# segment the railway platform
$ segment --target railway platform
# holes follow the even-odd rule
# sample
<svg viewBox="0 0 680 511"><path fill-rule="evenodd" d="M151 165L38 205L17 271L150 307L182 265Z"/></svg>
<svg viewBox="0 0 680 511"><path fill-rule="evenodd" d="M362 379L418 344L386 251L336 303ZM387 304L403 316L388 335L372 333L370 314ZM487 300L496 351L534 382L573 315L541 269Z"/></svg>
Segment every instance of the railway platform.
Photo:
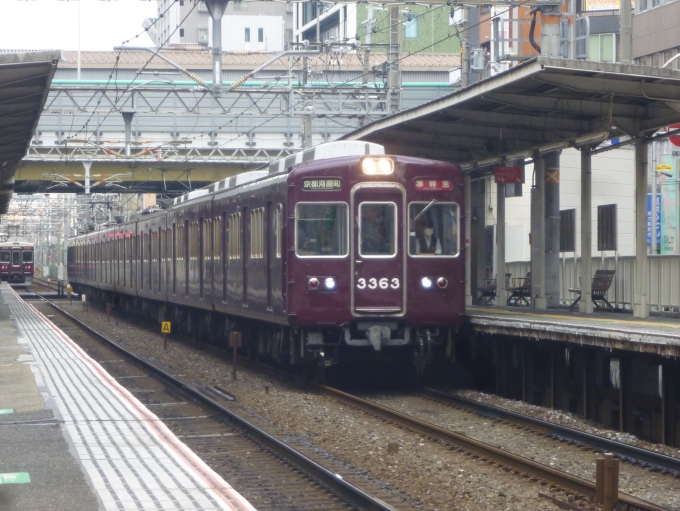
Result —
<svg viewBox="0 0 680 511"><path fill-rule="evenodd" d="M5 510L182 510L255 510L248 502L174 435L159 419L36 309L23 301L6 283L0 286L0 429L0 508Z"/></svg>
<svg viewBox="0 0 680 511"><path fill-rule="evenodd" d="M483 307L467 306L467 314L476 332L517 336L535 339L569 342L612 349L627 350L673 357L680 357L680 319L666 317L634 318L632 315L618 312L599 312L592 314L583 314L565 309L538 310L527 307Z"/></svg>
<svg viewBox="0 0 680 511"><path fill-rule="evenodd" d="M463 361L466 367L472 367L470 378L476 378L476 385L501 396L574 413L620 432L631 433L644 440L680 447L680 320L669 317L634 318L631 314L604 311L591 314L583 314L565 309L535 310L528 307L495 307L468 307L469 331L475 332L471 339L461 339L467 359Z"/></svg>

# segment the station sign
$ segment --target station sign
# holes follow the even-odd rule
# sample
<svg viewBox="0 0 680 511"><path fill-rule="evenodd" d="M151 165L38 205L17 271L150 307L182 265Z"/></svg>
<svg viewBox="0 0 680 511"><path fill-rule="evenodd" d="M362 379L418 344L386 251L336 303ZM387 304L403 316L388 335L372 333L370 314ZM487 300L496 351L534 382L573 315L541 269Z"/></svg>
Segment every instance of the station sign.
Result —
<svg viewBox="0 0 680 511"><path fill-rule="evenodd" d="M503 167L499 166L494 169L495 184L517 184L522 182L522 168L518 166L512 167Z"/></svg>
<svg viewBox="0 0 680 511"><path fill-rule="evenodd" d="M414 186L417 191L449 191L453 189L453 180L431 179L420 178L415 180Z"/></svg>

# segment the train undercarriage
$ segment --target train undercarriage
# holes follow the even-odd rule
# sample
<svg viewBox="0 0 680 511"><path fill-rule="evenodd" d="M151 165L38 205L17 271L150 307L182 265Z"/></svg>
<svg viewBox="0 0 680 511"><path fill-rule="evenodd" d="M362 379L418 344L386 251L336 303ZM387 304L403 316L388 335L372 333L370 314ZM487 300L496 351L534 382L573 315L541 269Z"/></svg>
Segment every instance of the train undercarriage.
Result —
<svg viewBox="0 0 680 511"><path fill-rule="evenodd" d="M453 358L456 331L453 327L420 326L407 328L396 322L361 321L348 327L296 328L179 305L75 285L75 293L87 293L87 301L104 309L110 303L113 309L159 325L164 321L171 321L173 334L186 336L195 340L227 349L230 332L241 332L242 338L241 355L254 359L265 359L279 365L297 368L314 379L323 380L328 370L340 370L370 363L389 368L398 367L408 372L411 379L418 380L434 362Z"/></svg>

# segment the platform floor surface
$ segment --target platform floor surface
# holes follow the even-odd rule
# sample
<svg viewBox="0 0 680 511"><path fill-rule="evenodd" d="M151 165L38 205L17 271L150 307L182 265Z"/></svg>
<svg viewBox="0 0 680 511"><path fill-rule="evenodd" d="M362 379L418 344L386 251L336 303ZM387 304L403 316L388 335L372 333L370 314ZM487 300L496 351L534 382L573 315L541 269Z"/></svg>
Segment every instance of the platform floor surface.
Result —
<svg viewBox="0 0 680 511"><path fill-rule="evenodd" d="M32 306L22 301L9 286L3 283L0 287L0 411L13 411L0 414L0 510L38 510L255 510L248 502L176 437L161 421L62 332ZM2 474L26 474L31 482L6 484Z"/></svg>

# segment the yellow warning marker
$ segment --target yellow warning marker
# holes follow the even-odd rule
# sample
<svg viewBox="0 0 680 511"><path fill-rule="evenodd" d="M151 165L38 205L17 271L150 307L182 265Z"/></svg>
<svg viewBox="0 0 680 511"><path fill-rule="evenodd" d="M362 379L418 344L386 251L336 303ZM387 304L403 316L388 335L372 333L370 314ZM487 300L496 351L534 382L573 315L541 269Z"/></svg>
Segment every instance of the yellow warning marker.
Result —
<svg viewBox="0 0 680 511"><path fill-rule="evenodd" d="M171 332L171 322L165 321L163 321L161 331L163 335L164 333L164 349L167 350L167 340L168 336Z"/></svg>

